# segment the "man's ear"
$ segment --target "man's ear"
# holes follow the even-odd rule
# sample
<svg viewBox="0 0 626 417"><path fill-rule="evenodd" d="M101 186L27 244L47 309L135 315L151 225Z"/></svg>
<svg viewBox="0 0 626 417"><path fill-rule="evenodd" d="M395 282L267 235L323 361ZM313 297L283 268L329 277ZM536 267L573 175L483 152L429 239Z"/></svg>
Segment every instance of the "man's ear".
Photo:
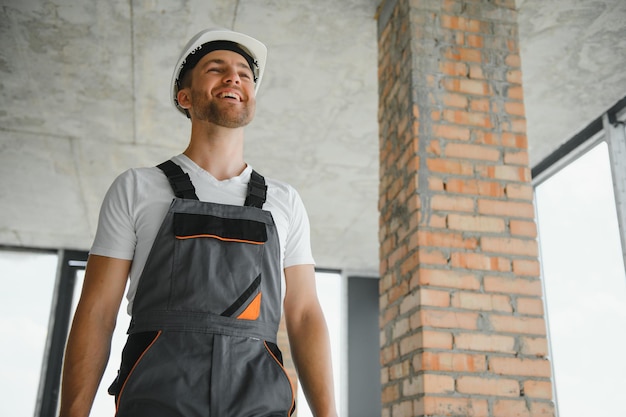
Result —
<svg viewBox="0 0 626 417"><path fill-rule="evenodd" d="M177 99L178 103L181 107L185 109L189 109L191 107L190 92L188 88L183 88L178 91L177 95Z"/></svg>

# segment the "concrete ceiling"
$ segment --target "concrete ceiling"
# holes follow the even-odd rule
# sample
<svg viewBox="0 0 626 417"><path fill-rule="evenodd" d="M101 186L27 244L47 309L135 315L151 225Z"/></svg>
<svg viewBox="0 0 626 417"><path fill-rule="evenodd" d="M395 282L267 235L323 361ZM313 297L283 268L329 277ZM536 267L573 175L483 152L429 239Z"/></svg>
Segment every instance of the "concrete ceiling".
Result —
<svg viewBox="0 0 626 417"><path fill-rule="evenodd" d="M378 229L377 24L375 17L380 0L188 0L120 0L80 2L73 0L2 0L0 8L0 198L0 245L88 249L95 231L100 201L113 178L127 167L153 165L181 151L187 144L190 124L169 105L168 90L173 64L187 39L204 27L218 26L243 31L264 41L269 47L268 68L259 94L256 120L246 130L246 160L265 175L289 181L300 191L311 218L313 247L318 266L367 273L378 272ZM531 158L534 165L623 96L626 90L626 1L518 0L521 48Z"/></svg>

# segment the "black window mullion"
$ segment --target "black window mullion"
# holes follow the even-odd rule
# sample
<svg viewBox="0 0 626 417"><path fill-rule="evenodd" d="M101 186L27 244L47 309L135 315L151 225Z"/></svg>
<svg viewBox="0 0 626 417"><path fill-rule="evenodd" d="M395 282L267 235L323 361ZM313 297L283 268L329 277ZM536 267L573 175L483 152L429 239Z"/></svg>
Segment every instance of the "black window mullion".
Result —
<svg viewBox="0 0 626 417"><path fill-rule="evenodd" d="M88 253L84 251L68 250L60 250L59 255L60 260L52 303L49 331L44 356L41 379L34 417L54 417L57 411L64 351L70 325L72 304L77 270L84 269L84 263L87 259Z"/></svg>

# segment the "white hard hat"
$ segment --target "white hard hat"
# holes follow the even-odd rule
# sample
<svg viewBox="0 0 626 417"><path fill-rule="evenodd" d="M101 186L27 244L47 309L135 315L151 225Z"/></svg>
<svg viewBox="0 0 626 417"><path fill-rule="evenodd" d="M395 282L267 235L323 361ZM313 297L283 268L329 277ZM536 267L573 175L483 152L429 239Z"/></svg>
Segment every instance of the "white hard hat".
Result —
<svg viewBox="0 0 626 417"><path fill-rule="evenodd" d="M178 104L177 95L180 87L181 73L184 69L185 72L195 66L201 57L214 50L219 49L229 49L222 47L215 48L215 43L210 46L205 45L212 42L226 41L236 44L235 51L241 53L248 61L254 74L255 82L255 94L258 90L261 82L265 67L267 55L267 49L265 45L259 41L247 35L226 29L208 29L200 32L190 39L184 48L182 53L175 67L171 82L171 98L174 105L178 111L187 116L187 111ZM190 59L193 55L194 59Z"/></svg>

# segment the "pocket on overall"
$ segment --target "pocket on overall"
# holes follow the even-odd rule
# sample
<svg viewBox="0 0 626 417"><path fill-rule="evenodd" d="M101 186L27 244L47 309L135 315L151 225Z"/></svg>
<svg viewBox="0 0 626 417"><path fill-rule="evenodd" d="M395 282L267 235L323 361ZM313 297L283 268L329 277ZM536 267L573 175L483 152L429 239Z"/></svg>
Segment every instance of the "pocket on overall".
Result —
<svg viewBox="0 0 626 417"><path fill-rule="evenodd" d="M216 314L220 315L229 309L253 284L260 277L264 250L264 245L267 240L266 224L259 221L235 218L227 218L206 214L174 213L174 232L176 239L174 254L174 266L169 305L172 310L183 310ZM252 292L251 299L257 295Z"/></svg>
<svg viewBox="0 0 626 417"><path fill-rule="evenodd" d="M213 366L211 374L211 415L220 416L224 415L269 417L280 416L287 417L292 414L295 409L295 400L293 386L282 364L282 356L278 348L275 344L252 338L216 335L214 340L213 357Z"/></svg>
<svg viewBox="0 0 626 417"><path fill-rule="evenodd" d="M132 368L127 377L123 380L117 397L116 410L116 417L176 417L205 415L209 406L206 394L209 390L213 341L213 335L203 333L168 331L159 331L156 337L140 355L138 359L133 361L135 354L130 353L140 351L140 338L144 342L149 339L146 333L131 334L127 346L133 346L125 349L122 368Z"/></svg>
<svg viewBox="0 0 626 417"><path fill-rule="evenodd" d="M160 336L160 332L154 331L149 332L142 332L129 335L126 343L123 349L121 362L117 377L109 387L108 392L110 395L115 396L115 402L118 404L119 396L126 382L139 362Z"/></svg>

